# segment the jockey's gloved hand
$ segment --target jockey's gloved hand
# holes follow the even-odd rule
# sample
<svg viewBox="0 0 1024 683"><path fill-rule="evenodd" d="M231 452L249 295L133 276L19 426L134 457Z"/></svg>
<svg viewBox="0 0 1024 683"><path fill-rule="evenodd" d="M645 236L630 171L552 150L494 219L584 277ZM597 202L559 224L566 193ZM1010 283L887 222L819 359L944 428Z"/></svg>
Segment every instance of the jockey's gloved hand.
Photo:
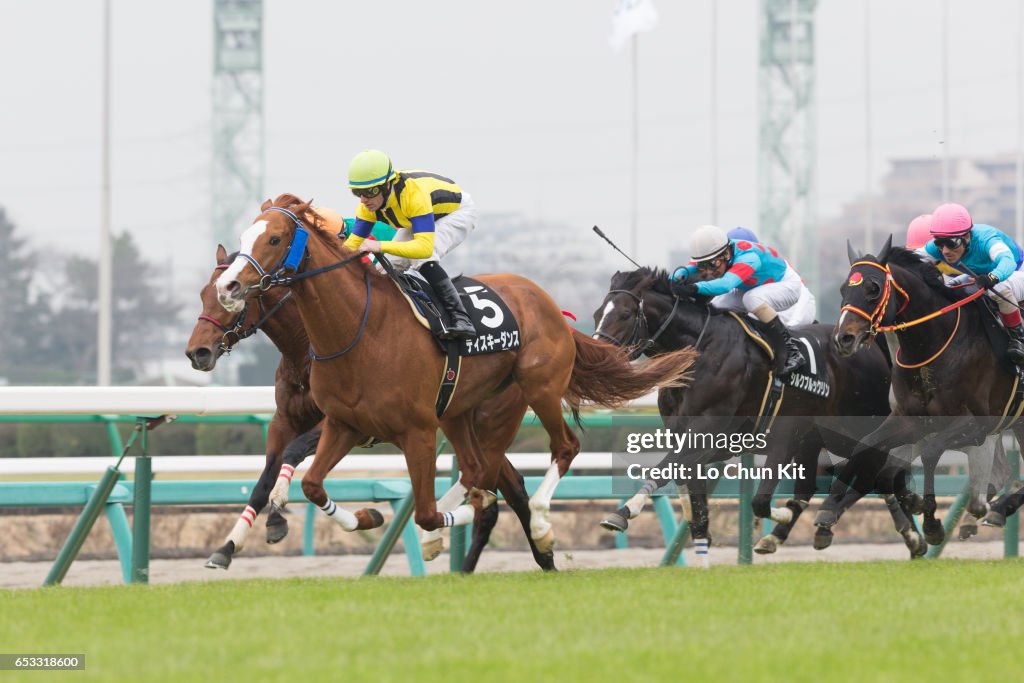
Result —
<svg viewBox="0 0 1024 683"><path fill-rule="evenodd" d="M673 280L671 284L672 293L677 297L683 299L692 299L696 297L698 293L697 285L692 283L688 283L683 280Z"/></svg>
<svg viewBox="0 0 1024 683"><path fill-rule="evenodd" d="M977 285L985 289L991 290L994 286L1000 282L998 275L994 273L989 273L979 277L977 281Z"/></svg>

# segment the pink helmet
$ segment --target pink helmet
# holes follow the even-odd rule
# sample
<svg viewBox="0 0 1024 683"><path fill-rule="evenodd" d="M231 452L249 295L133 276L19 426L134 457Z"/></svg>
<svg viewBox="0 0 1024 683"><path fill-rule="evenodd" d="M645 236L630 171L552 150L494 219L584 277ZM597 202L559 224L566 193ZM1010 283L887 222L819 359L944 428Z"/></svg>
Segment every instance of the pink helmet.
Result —
<svg viewBox="0 0 1024 683"><path fill-rule="evenodd" d="M969 213L964 206L954 203L945 203L935 209L932 215L931 235L938 237L948 237L963 236L969 233L973 226L973 222Z"/></svg>
<svg viewBox="0 0 1024 683"><path fill-rule="evenodd" d="M933 222L933 218L932 214L922 214L913 219L910 223L907 230L905 247L909 249L918 249L922 247L931 240L931 230Z"/></svg>

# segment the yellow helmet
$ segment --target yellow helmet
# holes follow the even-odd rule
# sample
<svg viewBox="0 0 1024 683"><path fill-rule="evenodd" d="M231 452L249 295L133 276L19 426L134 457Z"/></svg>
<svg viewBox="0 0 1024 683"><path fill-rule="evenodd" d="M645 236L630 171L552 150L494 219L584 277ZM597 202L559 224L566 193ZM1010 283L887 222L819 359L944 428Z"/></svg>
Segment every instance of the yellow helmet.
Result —
<svg viewBox="0 0 1024 683"><path fill-rule="evenodd" d="M364 150L355 156L350 164L348 177L349 181L349 187L353 189L363 189L382 185L391 180L395 175L390 159L384 152L377 150Z"/></svg>

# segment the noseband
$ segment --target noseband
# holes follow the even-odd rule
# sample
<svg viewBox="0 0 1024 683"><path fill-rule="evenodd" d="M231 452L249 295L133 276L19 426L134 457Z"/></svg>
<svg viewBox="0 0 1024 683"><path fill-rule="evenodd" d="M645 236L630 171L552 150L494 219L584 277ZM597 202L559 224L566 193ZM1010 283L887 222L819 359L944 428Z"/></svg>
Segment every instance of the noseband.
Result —
<svg viewBox="0 0 1024 683"><path fill-rule="evenodd" d="M199 320L210 323L223 332L223 334L216 348L222 353L229 353L238 342L255 334L269 318L275 314L292 297L292 292L289 291L273 306L268 311L263 308L262 294L257 298L260 308L263 312L261 318L247 328L243 329L244 323L249 303L245 303L242 310L229 325L224 325L214 318L204 314L198 316ZM226 270L230 264L226 263L217 265L215 270Z"/></svg>

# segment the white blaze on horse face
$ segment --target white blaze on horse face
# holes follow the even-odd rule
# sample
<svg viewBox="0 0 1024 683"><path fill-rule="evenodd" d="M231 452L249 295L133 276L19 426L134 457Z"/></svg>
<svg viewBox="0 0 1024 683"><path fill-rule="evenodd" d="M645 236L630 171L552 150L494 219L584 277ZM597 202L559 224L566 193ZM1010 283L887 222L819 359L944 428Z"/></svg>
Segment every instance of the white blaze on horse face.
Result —
<svg viewBox="0 0 1024 683"><path fill-rule="evenodd" d="M244 254L251 256L254 245L258 238L267 231L268 224L266 220L258 220L243 233L240 239L240 245L239 256L235 260L216 281L219 303L230 312L236 312L242 308L242 302L233 298L227 290L227 285L231 282L236 280L244 268L250 265L248 261L240 256Z"/></svg>
<svg viewBox="0 0 1024 683"><path fill-rule="evenodd" d="M599 338L596 332L600 332L607 317L611 314L615 307L613 302L609 301L606 305L602 314L601 319L597 326L594 337L595 339Z"/></svg>

